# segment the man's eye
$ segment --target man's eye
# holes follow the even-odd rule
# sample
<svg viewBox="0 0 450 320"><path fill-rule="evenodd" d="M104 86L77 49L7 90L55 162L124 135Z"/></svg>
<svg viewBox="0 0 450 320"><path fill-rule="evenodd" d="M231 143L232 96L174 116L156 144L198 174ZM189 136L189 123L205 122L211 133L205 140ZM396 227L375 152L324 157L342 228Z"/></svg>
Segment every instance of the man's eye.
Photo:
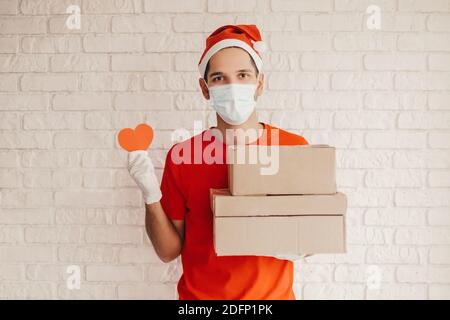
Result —
<svg viewBox="0 0 450 320"><path fill-rule="evenodd" d="M213 78L213 82L214 82L219 79L223 77L218 76L220 77L217 77Z"/></svg>
<svg viewBox="0 0 450 320"><path fill-rule="evenodd" d="M248 74L239 74L244 77L248 77Z"/></svg>

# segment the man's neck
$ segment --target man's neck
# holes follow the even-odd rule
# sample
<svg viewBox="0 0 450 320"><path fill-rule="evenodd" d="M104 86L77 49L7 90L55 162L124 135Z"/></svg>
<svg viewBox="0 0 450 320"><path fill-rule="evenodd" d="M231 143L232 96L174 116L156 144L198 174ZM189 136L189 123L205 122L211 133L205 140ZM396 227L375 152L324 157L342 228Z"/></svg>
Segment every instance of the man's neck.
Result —
<svg viewBox="0 0 450 320"><path fill-rule="evenodd" d="M233 133L235 132L234 130L241 129L245 131L249 129L257 130L256 131L257 140L263 133L264 125L258 121L256 114L254 111L247 121L240 125L233 125L229 124L222 120L217 113L217 128L222 135L223 139L226 139L227 135L226 136L227 130L233 130ZM237 144L237 138L235 135L234 139L233 144ZM251 143L255 141L247 141Z"/></svg>

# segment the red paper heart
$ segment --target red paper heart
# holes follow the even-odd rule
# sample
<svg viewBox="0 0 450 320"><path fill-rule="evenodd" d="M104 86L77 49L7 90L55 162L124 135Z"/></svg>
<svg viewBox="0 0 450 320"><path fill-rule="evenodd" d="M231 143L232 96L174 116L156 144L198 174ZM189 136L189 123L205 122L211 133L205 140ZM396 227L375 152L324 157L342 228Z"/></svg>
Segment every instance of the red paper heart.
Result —
<svg viewBox="0 0 450 320"><path fill-rule="evenodd" d="M147 150L151 143L153 139L153 131L152 127L143 123L138 125L135 129L127 128L121 129L118 135L118 141L121 147L129 152L139 150Z"/></svg>

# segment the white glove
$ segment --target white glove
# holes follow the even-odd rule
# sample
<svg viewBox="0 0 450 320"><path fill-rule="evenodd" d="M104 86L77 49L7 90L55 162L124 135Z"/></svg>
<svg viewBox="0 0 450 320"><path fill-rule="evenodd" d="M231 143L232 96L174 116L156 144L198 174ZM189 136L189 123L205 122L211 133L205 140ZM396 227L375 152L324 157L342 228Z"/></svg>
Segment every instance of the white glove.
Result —
<svg viewBox="0 0 450 320"><path fill-rule="evenodd" d="M278 259L287 260L291 260L293 261L302 259L312 255L313 254L304 254L300 255L290 254L281 254L279 255L275 255L274 257Z"/></svg>
<svg viewBox="0 0 450 320"><path fill-rule="evenodd" d="M148 155L147 151L143 150L137 150L128 153L128 163L127 167L130 174L133 179L141 190L143 194L144 202L147 204L158 202L162 196L160 189L160 185L155 174L154 167L150 157Z"/></svg>

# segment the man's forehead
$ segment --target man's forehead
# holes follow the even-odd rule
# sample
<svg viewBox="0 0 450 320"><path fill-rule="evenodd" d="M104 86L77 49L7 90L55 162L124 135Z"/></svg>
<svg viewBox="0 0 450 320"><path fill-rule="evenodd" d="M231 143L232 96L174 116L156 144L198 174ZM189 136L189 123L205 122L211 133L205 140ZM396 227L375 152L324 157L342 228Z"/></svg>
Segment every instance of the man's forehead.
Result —
<svg viewBox="0 0 450 320"><path fill-rule="evenodd" d="M254 72L254 67L252 63L252 59L248 53L244 49L238 48L227 48L220 50L213 55L209 61L210 71L225 72L236 72L246 70L250 72Z"/></svg>

